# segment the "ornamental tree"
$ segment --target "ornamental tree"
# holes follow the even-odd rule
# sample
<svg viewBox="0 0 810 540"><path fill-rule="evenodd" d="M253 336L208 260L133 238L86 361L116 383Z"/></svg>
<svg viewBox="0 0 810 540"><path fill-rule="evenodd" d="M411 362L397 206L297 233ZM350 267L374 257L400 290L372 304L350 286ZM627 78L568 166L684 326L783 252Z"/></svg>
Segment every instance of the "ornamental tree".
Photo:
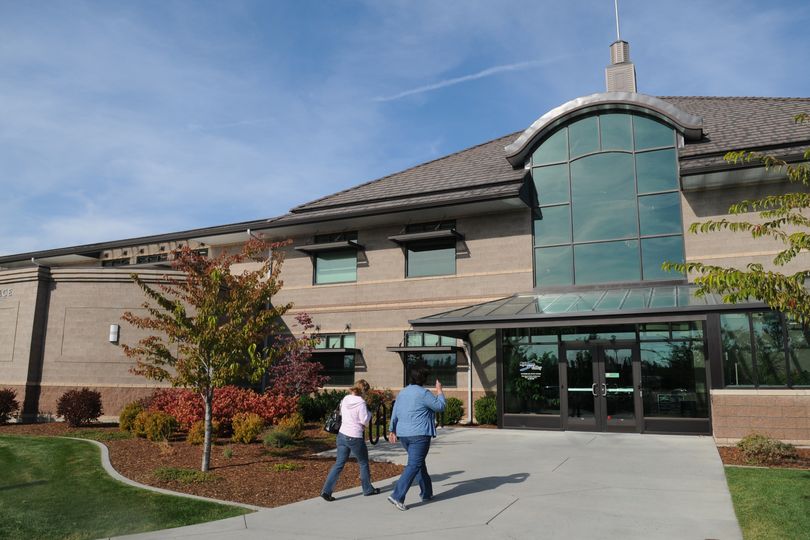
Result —
<svg viewBox="0 0 810 540"><path fill-rule="evenodd" d="M298 323L303 327L304 333L300 340L301 346L292 349L286 355L271 366L269 374L269 386L273 394L291 397L297 399L304 395L308 395L315 392L327 382L329 377L321 374L323 364L311 360L312 350L316 341L310 333L314 326L310 317L305 314L298 314L297 319Z"/></svg>
<svg viewBox="0 0 810 540"><path fill-rule="evenodd" d="M727 152L725 159L732 164L754 162L762 163L765 168L783 171L790 182L797 185L797 190L781 195L774 195L752 200L745 200L730 207L729 214L738 215L750 212L757 212L763 223L724 219L693 223L690 227L690 233L701 234L724 230L750 234L752 238L771 238L781 243L782 248L772 261L776 267L784 266L801 254L807 254L810 249L810 194L807 189L810 184L810 148L803 153L803 162L791 163L765 153L746 151ZM730 268L695 262L679 263L665 262L662 268L697 274L695 281L700 295L710 292L722 293L724 302L736 303L752 297L764 302L771 308L784 313L807 329L810 324L810 293L805 285L810 277L810 270L804 269L789 275L770 270L766 271L761 264L751 263L744 269ZM805 122L810 118L807 114L800 114L793 119L797 124Z"/></svg>
<svg viewBox="0 0 810 540"><path fill-rule="evenodd" d="M225 254L209 259L184 246L172 264L178 274L165 276L155 285L147 284L136 273L130 276L144 292L148 300L143 305L149 314L142 316L127 311L122 318L133 326L156 332L133 346L122 345L124 352L137 361L131 372L154 380L170 382L174 387L190 388L199 395L204 407L205 432L201 470L209 470L212 436L212 413L214 389L236 382L258 383L275 360L282 358L307 345L305 341L290 337L281 317L292 307L292 303L280 304L271 301L283 286L279 278L283 257L278 248L287 243L269 244L257 239L251 239L238 254ZM253 269L240 268L237 272L232 268L236 263L255 262Z"/></svg>

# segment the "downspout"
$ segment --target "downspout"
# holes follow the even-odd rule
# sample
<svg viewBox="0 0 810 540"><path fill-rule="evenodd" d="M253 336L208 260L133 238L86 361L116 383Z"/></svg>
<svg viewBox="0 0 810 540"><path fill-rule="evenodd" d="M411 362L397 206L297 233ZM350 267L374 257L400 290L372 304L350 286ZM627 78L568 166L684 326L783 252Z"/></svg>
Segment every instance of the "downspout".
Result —
<svg viewBox="0 0 810 540"><path fill-rule="evenodd" d="M467 424L473 424L473 413L472 390L472 368L471 347L471 343L466 339L462 339L462 346L467 362L467 401L468 405L467 410Z"/></svg>

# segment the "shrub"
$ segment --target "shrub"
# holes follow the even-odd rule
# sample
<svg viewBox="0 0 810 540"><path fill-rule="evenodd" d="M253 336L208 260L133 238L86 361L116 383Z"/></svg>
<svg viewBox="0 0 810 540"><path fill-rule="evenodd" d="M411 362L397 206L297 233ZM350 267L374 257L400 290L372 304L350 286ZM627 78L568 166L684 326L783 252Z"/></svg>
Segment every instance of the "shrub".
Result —
<svg viewBox="0 0 810 540"><path fill-rule="evenodd" d="M451 397L446 400L446 406L444 412L444 423L447 425L451 425L458 424L464 415L464 410L463 403L459 398Z"/></svg>
<svg viewBox="0 0 810 540"><path fill-rule="evenodd" d="M122 431L132 432L135 419L141 412L145 410L143 403L139 401L135 401L126 405L122 410L119 416L119 429Z"/></svg>
<svg viewBox="0 0 810 540"><path fill-rule="evenodd" d="M241 442L247 444L251 443L261 432L265 425L262 417L254 413L238 413L232 418L233 434L231 440L234 442Z"/></svg>
<svg viewBox="0 0 810 540"><path fill-rule="evenodd" d="M768 464L777 462L786 459L792 459L797 457L797 453L796 449L793 445L759 434L750 434L738 442L737 446L741 451L746 460L750 463L757 464Z"/></svg>
<svg viewBox="0 0 810 540"><path fill-rule="evenodd" d="M266 446L270 446L276 448L284 448L293 444L295 438L288 432L283 430L275 429L266 435L265 436L263 442Z"/></svg>
<svg viewBox="0 0 810 540"><path fill-rule="evenodd" d="M177 428L178 424L175 418L165 413L158 411L143 411L137 415L133 425L132 433L140 437L144 437L151 441L157 442L167 440Z"/></svg>
<svg viewBox="0 0 810 540"><path fill-rule="evenodd" d="M476 421L480 424L497 424L497 410L496 401L494 396L485 396L478 399L474 402L474 414Z"/></svg>
<svg viewBox="0 0 810 540"><path fill-rule="evenodd" d="M0 424L6 423L10 417L14 415L19 409L20 405L16 398L16 390L4 388L0 390Z"/></svg>
<svg viewBox="0 0 810 540"><path fill-rule="evenodd" d="M236 413L247 412L258 414L268 425L296 410L297 399L283 396L257 393L251 390L230 386L214 389L212 415L214 420L220 422L222 431L226 432L230 431L232 418ZM190 428L193 423L204 419L204 406L202 398L192 390L184 389L160 389L153 395L149 409L165 412L175 417L183 428Z"/></svg>
<svg viewBox="0 0 810 540"><path fill-rule="evenodd" d="M276 425L276 429L288 432L293 438L298 439L301 437L304 426L303 416L299 413L293 413L293 414L285 417L278 421Z"/></svg>
<svg viewBox="0 0 810 540"><path fill-rule="evenodd" d="M89 422L97 420L103 412L100 393L83 387L81 390L70 390L64 393L59 399L57 403L57 415L62 416L71 426L76 427Z"/></svg>
<svg viewBox="0 0 810 540"><path fill-rule="evenodd" d="M227 459L231 459L233 456L233 450L230 446L226 446L223 450L223 458Z"/></svg>
<svg viewBox="0 0 810 540"><path fill-rule="evenodd" d="M198 421L194 422L187 432L186 442L193 445L198 445L203 444L205 433L205 423L203 419ZM221 423L213 419L212 424L212 438L216 438L221 435Z"/></svg>
<svg viewBox="0 0 810 540"><path fill-rule="evenodd" d="M305 422L318 422L322 420L335 409L343 398L347 395L347 391L331 390L306 396L302 396L299 400L298 405Z"/></svg>
<svg viewBox="0 0 810 540"><path fill-rule="evenodd" d="M394 399L393 391L389 389L373 389L368 392L365 398L368 408L373 415L380 405L384 405L388 408L388 412L390 415L390 409Z"/></svg>

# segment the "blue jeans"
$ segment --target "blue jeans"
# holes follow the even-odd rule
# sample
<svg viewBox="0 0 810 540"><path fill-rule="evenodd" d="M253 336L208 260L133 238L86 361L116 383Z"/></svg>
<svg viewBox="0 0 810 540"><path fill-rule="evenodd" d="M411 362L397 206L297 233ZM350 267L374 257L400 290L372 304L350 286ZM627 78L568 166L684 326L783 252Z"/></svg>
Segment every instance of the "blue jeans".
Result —
<svg viewBox="0 0 810 540"><path fill-rule="evenodd" d="M412 483L416 480L420 487L420 499L427 500L433 497L432 483L426 467L425 459L429 451L431 440L431 436L426 435L422 436L416 436L398 437L406 451L408 456L407 464L400 478L395 486L392 497L396 501L404 503L405 497Z"/></svg>
<svg viewBox="0 0 810 540"><path fill-rule="evenodd" d="M360 469L360 477L364 495L371 495L375 488L371 485L368 452L365 442L363 438L356 438L347 436L342 433L338 433L337 438L337 457L336 462L330 470L322 490L322 494L331 495L335 485L349 457L350 453L356 458Z"/></svg>

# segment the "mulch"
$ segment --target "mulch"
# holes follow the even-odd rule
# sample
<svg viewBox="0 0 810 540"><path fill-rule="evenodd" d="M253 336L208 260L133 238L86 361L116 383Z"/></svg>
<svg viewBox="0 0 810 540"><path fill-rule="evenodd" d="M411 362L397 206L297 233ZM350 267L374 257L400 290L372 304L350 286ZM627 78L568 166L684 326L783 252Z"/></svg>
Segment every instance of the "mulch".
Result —
<svg viewBox="0 0 810 540"><path fill-rule="evenodd" d="M161 481L154 476L155 470L162 467L170 467L200 470L203 447L190 445L182 440L156 443L141 439L123 439L103 442L110 449L110 459L113 466L123 476L147 485L228 501L234 501L264 507L276 507L318 496L334 459L318 457L314 454L334 447L334 440L318 426L309 426L304 432L304 438L296 446L283 449L270 448L260 443L246 444L232 443L227 439L219 439L212 448L210 472L213 479L198 483L182 483L178 481ZM10 425L0 426L0 434L46 436L75 436L87 431L117 431L117 426L97 425L74 429L61 422L57 423ZM404 467L391 463L371 462L372 481L380 485L384 479L399 476ZM346 465L334 491L360 486L359 469L353 458Z"/></svg>
<svg viewBox="0 0 810 540"><path fill-rule="evenodd" d="M749 466L765 466L775 468L810 469L810 448L797 448L798 457L796 459L782 460L764 465L749 462L743 455L741 450L736 447L730 447L723 446L717 447L724 465Z"/></svg>

